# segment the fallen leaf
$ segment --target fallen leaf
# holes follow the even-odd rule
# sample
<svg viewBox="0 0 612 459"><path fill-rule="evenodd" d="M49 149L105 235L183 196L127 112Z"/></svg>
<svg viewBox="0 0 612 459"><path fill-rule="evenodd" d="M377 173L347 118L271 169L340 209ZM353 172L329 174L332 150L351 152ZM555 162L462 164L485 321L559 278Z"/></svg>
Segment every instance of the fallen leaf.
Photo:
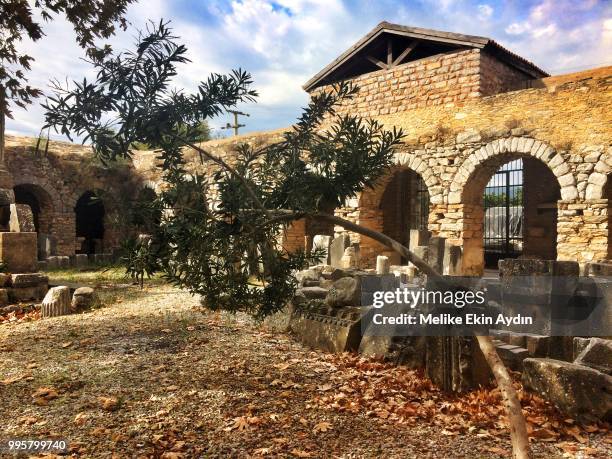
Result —
<svg viewBox="0 0 612 459"><path fill-rule="evenodd" d="M57 398L58 396L57 390L51 387L39 387L32 395L32 397L36 399L43 399L48 402L49 401Z"/></svg>
<svg viewBox="0 0 612 459"><path fill-rule="evenodd" d="M1 381L3 385L8 385L19 381L24 378L24 375L14 375L14 376L7 378Z"/></svg>
<svg viewBox="0 0 612 459"><path fill-rule="evenodd" d="M114 411L118 409L119 405L118 399L114 397L98 397L98 401L101 408L106 411Z"/></svg>
<svg viewBox="0 0 612 459"><path fill-rule="evenodd" d="M296 457L304 458L308 457L312 457L312 454L309 452L297 449L298 448L295 448L289 452Z"/></svg>
<svg viewBox="0 0 612 459"><path fill-rule="evenodd" d="M313 431L315 433L322 432L326 432L331 429L331 424L328 422L320 422L314 426Z"/></svg>
<svg viewBox="0 0 612 459"><path fill-rule="evenodd" d="M78 413L75 417L74 422L76 425L81 426L86 423L88 419L88 415L87 414L82 412L83 413Z"/></svg>

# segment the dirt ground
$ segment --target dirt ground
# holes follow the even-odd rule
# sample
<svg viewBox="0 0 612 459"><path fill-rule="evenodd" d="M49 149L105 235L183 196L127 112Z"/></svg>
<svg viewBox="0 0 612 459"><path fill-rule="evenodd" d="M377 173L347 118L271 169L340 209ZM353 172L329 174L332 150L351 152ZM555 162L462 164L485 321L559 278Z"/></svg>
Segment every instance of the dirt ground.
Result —
<svg viewBox="0 0 612 459"><path fill-rule="evenodd" d="M128 458L248 457L403 458L508 457L511 449L497 390L482 390L460 396L441 395L427 380L415 372L347 355L330 355L305 348L287 335L253 323L247 317L200 313L195 297L159 283L142 290L128 286L113 292L111 305L85 313L50 319L0 324L0 449L10 439L66 439L69 457ZM612 442L607 425L583 426L561 416L541 400L521 392L537 457L612 457Z"/></svg>

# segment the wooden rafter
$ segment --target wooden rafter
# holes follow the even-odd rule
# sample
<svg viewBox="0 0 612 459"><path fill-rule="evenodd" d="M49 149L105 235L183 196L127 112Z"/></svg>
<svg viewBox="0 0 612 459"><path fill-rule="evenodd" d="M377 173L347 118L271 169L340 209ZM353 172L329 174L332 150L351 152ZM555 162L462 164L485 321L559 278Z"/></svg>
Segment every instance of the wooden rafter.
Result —
<svg viewBox="0 0 612 459"><path fill-rule="evenodd" d="M400 64L414 49L418 44L421 41L417 39L417 40L412 41L409 46L407 46L405 50L391 63L391 66L396 66Z"/></svg>
<svg viewBox="0 0 612 459"><path fill-rule="evenodd" d="M373 63L382 69L386 70L388 68L387 64L386 64L378 59L375 58L371 56L366 56L366 57L369 61Z"/></svg>
<svg viewBox="0 0 612 459"><path fill-rule="evenodd" d="M387 67L390 68L393 66L393 55L392 40L389 38L387 41Z"/></svg>

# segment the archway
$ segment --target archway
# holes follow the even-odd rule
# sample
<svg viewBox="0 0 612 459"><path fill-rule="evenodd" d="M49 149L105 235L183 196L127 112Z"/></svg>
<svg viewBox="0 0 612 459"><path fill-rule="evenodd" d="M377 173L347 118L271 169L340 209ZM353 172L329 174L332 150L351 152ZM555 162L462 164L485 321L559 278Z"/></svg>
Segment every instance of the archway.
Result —
<svg viewBox="0 0 612 459"><path fill-rule="evenodd" d="M465 275L480 275L485 268L496 268L500 259L519 257L546 259L556 259L557 221L557 202L561 197L561 189L557 178L542 160L522 154L509 153L502 155L492 156L478 165L468 179L462 193L462 201L464 210L463 247L463 271Z"/></svg>
<svg viewBox="0 0 612 459"><path fill-rule="evenodd" d="M392 169L387 176L380 180L374 188L362 192L359 204L359 223L366 227L383 233L405 245L409 245L410 231L414 229L427 230L430 206L430 195L428 187L423 178L413 170L400 166ZM362 258L366 264L373 265L377 255L383 254L391 257L391 264L401 264L405 262L399 255L374 241L368 238L362 238L360 242Z"/></svg>
<svg viewBox="0 0 612 459"><path fill-rule="evenodd" d="M55 245L55 239L53 235L53 220L55 209L51 195L43 188L35 184L24 183L16 185L13 189L16 204L21 204L28 205L32 212L35 230L38 234L38 255L39 259L45 259L49 256L54 255L56 250Z"/></svg>
<svg viewBox="0 0 612 459"><path fill-rule="evenodd" d="M93 191L85 191L77 201L75 208L77 248L77 253L83 253L90 254L103 252L104 226L105 207L101 199Z"/></svg>

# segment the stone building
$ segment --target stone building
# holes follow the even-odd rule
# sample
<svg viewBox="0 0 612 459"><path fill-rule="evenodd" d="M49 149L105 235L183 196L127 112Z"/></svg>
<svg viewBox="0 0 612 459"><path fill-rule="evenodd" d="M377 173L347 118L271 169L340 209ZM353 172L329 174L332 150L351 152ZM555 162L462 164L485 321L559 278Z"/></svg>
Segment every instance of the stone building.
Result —
<svg viewBox="0 0 612 459"><path fill-rule="evenodd" d="M400 26L383 22L303 85L310 94L328 89L333 82L349 79L360 89L357 95L337 111L375 118L388 127L401 127L406 134L405 142L396 155L396 166L372 189L367 189L342 208L334 209L336 214L407 243L410 229L425 229L462 249L461 273L481 274L487 264L493 267L499 258L520 256L589 262L612 258L608 204L610 196L608 176L612 166L610 116L612 66L566 75L552 76L488 38ZM51 141L46 155L35 155L33 139L7 138L7 166L14 179L15 201L31 206L39 234L39 257L108 251L117 247L126 230L124 206L144 189L157 190L160 179L153 152L137 152L133 162L105 168L93 161L89 148ZM313 221L299 221L286 231L282 241L287 249L307 248L316 234L337 235L345 231ZM283 129L208 142L205 148L230 160L238 142L262 144L280 139ZM360 245L360 264L372 267L377 256L387 249L357 234L350 234L351 241ZM193 160L193 168L207 168ZM395 257L392 264L403 262Z"/></svg>

